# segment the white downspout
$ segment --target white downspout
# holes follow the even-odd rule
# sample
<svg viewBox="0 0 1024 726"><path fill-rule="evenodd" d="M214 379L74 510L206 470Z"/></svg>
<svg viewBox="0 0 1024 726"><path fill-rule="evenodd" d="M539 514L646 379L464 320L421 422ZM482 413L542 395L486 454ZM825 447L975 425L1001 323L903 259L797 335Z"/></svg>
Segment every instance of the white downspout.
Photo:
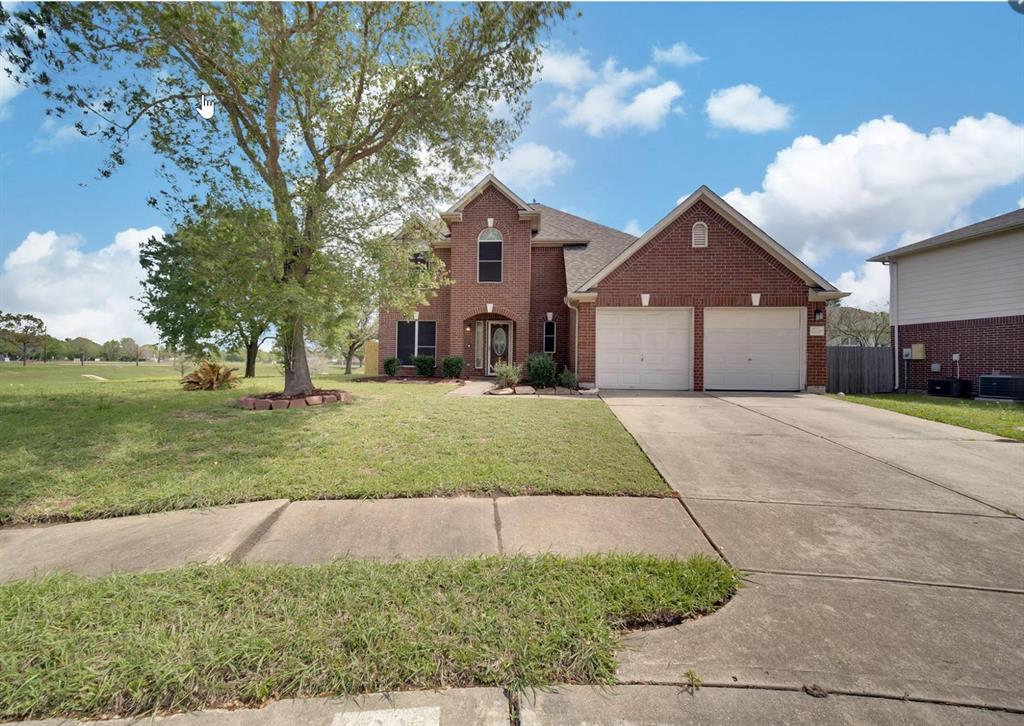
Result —
<svg viewBox="0 0 1024 726"><path fill-rule="evenodd" d="M569 296L564 299L565 304L572 310L575 312L573 324L574 323L573 372L578 380L578 330L579 310L578 306L573 305Z"/></svg>
<svg viewBox="0 0 1024 726"><path fill-rule="evenodd" d="M895 261L889 259L884 263L889 266L890 278L890 323L893 329L893 338L894 390L900 390L900 364L902 357L899 341L898 287L898 267Z"/></svg>

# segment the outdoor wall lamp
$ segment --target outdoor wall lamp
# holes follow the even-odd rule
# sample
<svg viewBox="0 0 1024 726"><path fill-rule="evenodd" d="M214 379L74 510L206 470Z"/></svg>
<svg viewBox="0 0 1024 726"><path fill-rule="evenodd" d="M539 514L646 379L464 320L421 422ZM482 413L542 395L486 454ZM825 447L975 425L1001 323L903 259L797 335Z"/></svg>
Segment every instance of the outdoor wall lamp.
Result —
<svg viewBox="0 0 1024 726"><path fill-rule="evenodd" d="M647 307L649 305L650 297L650 293L641 293L640 298L641 296L641 303L643 307Z"/></svg>
<svg viewBox="0 0 1024 726"><path fill-rule="evenodd" d="M471 326L467 325L465 328L465 332L471 332L472 330Z"/></svg>
<svg viewBox="0 0 1024 726"><path fill-rule="evenodd" d="M761 294L759 293L751 293L751 302L753 306L759 306Z"/></svg>
<svg viewBox="0 0 1024 726"><path fill-rule="evenodd" d="M493 303L487 303L486 305L486 309L487 313L492 313L493 311L493 307L494 307Z"/></svg>
<svg viewBox="0 0 1024 726"><path fill-rule="evenodd" d="M554 316L553 312L547 312L546 315L547 321L553 321L553 316Z"/></svg>
<svg viewBox="0 0 1024 726"><path fill-rule="evenodd" d="M823 310L819 310L821 309L815 311L814 316L814 320L816 321L820 321L824 320L825 315Z"/></svg>
<svg viewBox="0 0 1024 726"><path fill-rule="evenodd" d="M414 319L418 321L420 316L420 315L419 311L415 311L413 315Z"/></svg>

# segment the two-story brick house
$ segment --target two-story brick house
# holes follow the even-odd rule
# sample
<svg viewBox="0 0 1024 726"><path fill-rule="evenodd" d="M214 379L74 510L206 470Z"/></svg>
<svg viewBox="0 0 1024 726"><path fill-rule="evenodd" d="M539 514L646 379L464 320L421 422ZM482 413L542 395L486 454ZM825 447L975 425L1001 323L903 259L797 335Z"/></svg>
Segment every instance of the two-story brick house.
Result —
<svg viewBox="0 0 1024 726"><path fill-rule="evenodd" d="M441 289L408 320L395 311L380 311L380 361L396 355L406 367L414 355L463 356L469 375L491 375L498 360L522 362L533 352L543 351L576 372L581 382L601 387L691 390L823 390L826 378L825 304L844 295L705 187L701 187L639 238L541 204L527 203L490 174L441 215L446 229L430 245L446 267L453 283Z"/></svg>

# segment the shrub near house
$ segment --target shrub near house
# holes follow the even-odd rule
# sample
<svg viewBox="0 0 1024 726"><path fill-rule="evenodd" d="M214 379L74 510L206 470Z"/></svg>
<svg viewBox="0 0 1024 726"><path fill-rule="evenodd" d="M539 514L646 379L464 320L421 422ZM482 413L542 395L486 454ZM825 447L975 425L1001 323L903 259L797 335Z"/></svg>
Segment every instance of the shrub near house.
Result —
<svg viewBox="0 0 1024 726"><path fill-rule="evenodd" d="M417 357L464 356L469 374L493 376L507 364L527 365L530 352L546 354L557 368L568 368L579 381L602 388L824 390L826 375L825 305L845 296L707 188L702 186L639 238L542 204L526 202L489 174L448 210L425 242L446 268L451 284L436 290L411 318L395 310L382 310L378 318L381 356L397 358L398 370L411 375Z"/></svg>

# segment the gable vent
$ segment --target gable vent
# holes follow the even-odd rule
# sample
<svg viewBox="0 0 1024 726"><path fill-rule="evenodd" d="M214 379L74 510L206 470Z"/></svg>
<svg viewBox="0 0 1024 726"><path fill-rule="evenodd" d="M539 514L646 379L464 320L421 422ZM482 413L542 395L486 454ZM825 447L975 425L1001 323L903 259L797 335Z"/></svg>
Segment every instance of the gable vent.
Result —
<svg viewBox="0 0 1024 726"><path fill-rule="evenodd" d="M696 222L692 228L692 246L695 248L706 248L708 245L708 229L706 223L702 222Z"/></svg>

